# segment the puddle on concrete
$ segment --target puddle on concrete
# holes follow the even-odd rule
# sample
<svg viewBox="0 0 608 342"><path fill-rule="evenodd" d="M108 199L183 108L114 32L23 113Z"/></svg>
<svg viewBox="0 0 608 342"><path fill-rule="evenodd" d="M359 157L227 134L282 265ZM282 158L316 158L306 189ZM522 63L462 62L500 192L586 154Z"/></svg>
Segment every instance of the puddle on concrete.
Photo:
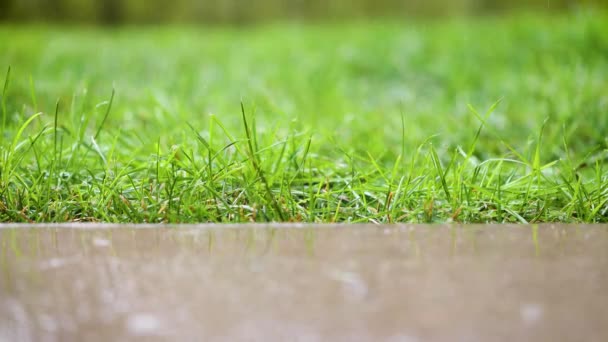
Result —
<svg viewBox="0 0 608 342"><path fill-rule="evenodd" d="M608 339L608 226L492 226L488 227L424 226L285 228L251 227L116 228L17 227L0 226L0 341L35 340L47 341L168 340L290 340L307 341L336 340L402 341L569 340L602 341Z"/></svg>

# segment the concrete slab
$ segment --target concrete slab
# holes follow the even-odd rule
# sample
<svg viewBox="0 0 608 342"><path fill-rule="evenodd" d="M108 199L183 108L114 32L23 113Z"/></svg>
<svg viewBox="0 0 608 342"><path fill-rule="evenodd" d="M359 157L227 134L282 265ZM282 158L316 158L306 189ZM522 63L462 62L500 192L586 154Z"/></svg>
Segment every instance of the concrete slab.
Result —
<svg viewBox="0 0 608 342"><path fill-rule="evenodd" d="M0 225L0 341L220 340L375 341L582 341L608 341L608 226L309 226L305 225L249 226L97 226L76 224L38 226Z"/></svg>

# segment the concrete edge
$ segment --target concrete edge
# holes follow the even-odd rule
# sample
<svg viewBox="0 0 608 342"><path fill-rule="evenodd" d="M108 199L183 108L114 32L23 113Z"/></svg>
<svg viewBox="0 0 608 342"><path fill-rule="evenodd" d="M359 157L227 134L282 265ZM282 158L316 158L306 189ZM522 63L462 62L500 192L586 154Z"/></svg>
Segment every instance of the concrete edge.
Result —
<svg viewBox="0 0 608 342"><path fill-rule="evenodd" d="M608 224L566 224L554 223L532 224L462 224L456 223L434 224L376 224L366 223L356 224L340 223L336 224L326 223L314 224L316 223L245 223L241 224L227 223L176 224L132 224L128 223L124 224L114 223L37 223L33 224L25 223L0 223L0 230L7 229L73 229L80 230L103 229L154 229L163 228L186 229L298 229L349 229L353 228L360 229L418 229L441 228L454 228L458 229L467 228L505 228L505 229L538 227L543 229L552 228L581 229L598 228L608 229Z"/></svg>

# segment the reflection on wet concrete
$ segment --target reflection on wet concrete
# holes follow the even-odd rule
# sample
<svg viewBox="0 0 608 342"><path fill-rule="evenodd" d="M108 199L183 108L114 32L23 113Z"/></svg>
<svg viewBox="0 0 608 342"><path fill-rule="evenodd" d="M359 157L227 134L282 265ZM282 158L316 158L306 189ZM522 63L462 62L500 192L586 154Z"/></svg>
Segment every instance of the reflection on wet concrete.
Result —
<svg viewBox="0 0 608 342"><path fill-rule="evenodd" d="M608 339L608 226L548 226L442 226L428 227L420 226L264 227L192 226L160 228L112 227L0 227L0 341L66 341L151 340L287 340L310 341L333 340L410 341L442 340L455 341L517 340L578 341L603 341Z"/></svg>

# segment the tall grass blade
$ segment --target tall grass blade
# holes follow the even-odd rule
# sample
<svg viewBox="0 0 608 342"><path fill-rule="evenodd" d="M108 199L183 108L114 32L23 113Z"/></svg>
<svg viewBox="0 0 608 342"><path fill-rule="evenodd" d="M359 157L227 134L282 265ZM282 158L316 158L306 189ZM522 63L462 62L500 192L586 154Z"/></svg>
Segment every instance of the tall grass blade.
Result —
<svg viewBox="0 0 608 342"><path fill-rule="evenodd" d="M254 148L253 141L253 132L251 132L248 124L244 106L244 105L241 101L241 112L247 139L247 144L249 149L250 159L252 165L256 172L258 176L261 180L266 190L267 200L269 200L274 208L281 221L285 221L285 216L270 188L269 184L265 176L263 171L260 166L257 157L257 153Z"/></svg>

